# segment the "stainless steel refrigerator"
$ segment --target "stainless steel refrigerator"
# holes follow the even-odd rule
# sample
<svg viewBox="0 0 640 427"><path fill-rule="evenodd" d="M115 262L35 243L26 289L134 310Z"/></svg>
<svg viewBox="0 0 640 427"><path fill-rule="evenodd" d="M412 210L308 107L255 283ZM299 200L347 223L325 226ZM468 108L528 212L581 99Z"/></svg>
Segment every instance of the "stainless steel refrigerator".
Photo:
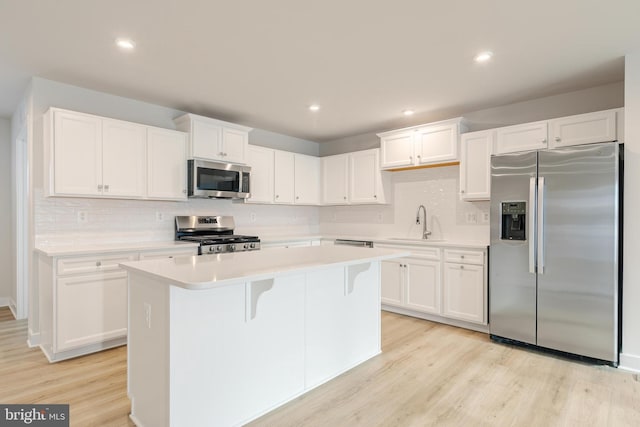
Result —
<svg viewBox="0 0 640 427"><path fill-rule="evenodd" d="M491 222L489 304L491 339L508 340L595 359L617 365L619 352L619 238L621 148L616 142L569 147L554 150L496 155L491 159Z"/></svg>

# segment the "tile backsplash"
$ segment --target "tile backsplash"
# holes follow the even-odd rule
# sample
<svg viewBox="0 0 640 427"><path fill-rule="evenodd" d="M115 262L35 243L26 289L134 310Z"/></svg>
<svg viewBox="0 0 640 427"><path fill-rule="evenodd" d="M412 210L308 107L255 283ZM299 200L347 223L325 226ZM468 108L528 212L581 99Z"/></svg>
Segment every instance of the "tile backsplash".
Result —
<svg viewBox="0 0 640 427"><path fill-rule="evenodd" d="M489 237L489 202L463 202L459 196L459 166L448 166L397 172L391 172L393 204L387 205L371 205L336 207L322 207L320 215L321 233L328 234L388 236L415 238L421 238L422 225L416 224L416 216L419 205L426 206L428 230L432 232L430 238L488 243Z"/></svg>
<svg viewBox="0 0 640 427"><path fill-rule="evenodd" d="M178 215L233 215L236 223L236 232L242 234L256 234L260 236L302 234L317 234L319 230L319 213L317 207L303 206L255 205L221 199L214 200L202 199L193 199L183 202L105 199L45 197L40 192L35 194L35 228L36 244L47 243L61 244L72 243L82 243L98 239L103 242L116 242L174 240L174 217Z"/></svg>

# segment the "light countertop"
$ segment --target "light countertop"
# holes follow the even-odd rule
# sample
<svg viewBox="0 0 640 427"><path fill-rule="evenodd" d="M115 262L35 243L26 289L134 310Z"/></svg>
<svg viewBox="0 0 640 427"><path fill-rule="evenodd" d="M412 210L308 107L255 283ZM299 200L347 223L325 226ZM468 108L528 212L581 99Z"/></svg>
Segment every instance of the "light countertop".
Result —
<svg viewBox="0 0 640 427"><path fill-rule="evenodd" d="M36 251L48 256L88 255L98 253L126 252L135 251L158 250L179 249L193 247L198 247L198 243L190 242L166 241L151 241L147 242L108 243L83 243L64 245L52 245L42 244L35 247Z"/></svg>
<svg viewBox="0 0 640 427"><path fill-rule="evenodd" d="M126 270L147 276L169 284L192 290L204 289L243 282L267 279L282 275L300 273L326 268L346 266L359 263L397 258L410 255L407 251L384 249L376 249L341 246L316 246L287 249L283 248L264 251L256 251L164 259L145 260L136 262L127 262L119 265Z"/></svg>
<svg viewBox="0 0 640 427"><path fill-rule="evenodd" d="M377 237L358 235L290 235L288 236L272 236L261 238L261 242L266 244L303 241L312 240L331 240L340 239L347 240L370 241L379 244L405 246L424 246L451 247L475 249L485 249L490 243L472 241L421 239L405 237L387 236L375 236Z"/></svg>

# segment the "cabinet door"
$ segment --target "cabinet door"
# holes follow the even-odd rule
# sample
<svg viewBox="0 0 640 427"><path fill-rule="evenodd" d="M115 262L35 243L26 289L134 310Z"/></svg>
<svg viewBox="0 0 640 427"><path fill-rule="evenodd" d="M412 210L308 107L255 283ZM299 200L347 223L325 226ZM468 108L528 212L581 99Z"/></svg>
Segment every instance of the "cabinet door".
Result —
<svg viewBox="0 0 640 427"><path fill-rule="evenodd" d="M249 203L273 203L274 199L274 150L266 148L249 145L247 153L247 164L251 167L250 190L251 196L246 201Z"/></svg>
<svg viewBox="0 0 640 427"><path fill-rule="evenodd" d="M144 197L146 188L146 127L142 125L110 119L103 119L102 124L103 144L102 142L103 176L103 196L134 197Z"/></svg>
<svg viewBox="0 0 640 427"><path fill-rule="evenodd" d="M486 312L484 270L483 266L476 265L449 263L444 263L444 299L443 316L481 324L486 324Z"/></svg>
<svg viewBox="0 0 640 427"><path fill-rule="evenodd" d="M383 261L381 264L381 303L396 306L403 306L403 288L404 276L403 269L404 264L399 261Z"/></svg>
<svg viewBox="0 0 640 427"><path fill-rule="evenodd" d="M551 139L549 144L550 148L554 148L574 145L594 143L616 141L616 115L615 111L604 111L579 115L553 120L551 122Z"/></svg>
<svg viewBox="0 0 640 427"><path fill-rule="evenodd" d="M274 203L290 204L294 204L294 154L289 152L275 150L274 155L274 162L275 166L274 173Z"/></svg>
<svg viewBox="0 0 640 427"><path fill-rule="evenodd" d="M57 195L102 195L102 120L98 117L55 110L54 115L52 146L53 157L53 193Z"/></svg>
<svg viewBox="0 0 640 427"><path fill-rule="evenodd" d="M462 199L470 201L477 200L490 200L490 194L491 171L490 166L494 135L494 131L483 131L464 134L461 137L460 191Z"/></svg>
<svg viewBox="0 0 640 427"><path fill-rule="evenodd" d="M355 204L360 203L373 203L384 202L384 200L380 200L379 193L381 189L380 178L381 173L379 165L379 150L367 150L365 151L350 153L350 201Z"/></svg>
<svg viewBox="0 0 640 427"><path fill-rule="evenodd" d="M224 127L222 130L222 157L224 161L243 164L246 163L246 154L248 143L248 132L237 129Z"/></svg>
<svg viewBox="0 0 640 427"><path fill-rule="evenodd" d="M440 261L413 259L407 259L403 265L406 283L406 307L418 311L435 314L441 314L441 282Z"/></svg>
<svg viewBox="0 0 640 427"><path fill-rule="evenodd" d="M322 190L323 195L322 200L324 204L331 204L335 205L344 204L348 204L348 183L349 177L348 173L349 155L335 155L321 158L322 172L322 177L323 181Z"/></svg>
<svg viewBox="0 0 640 427"><path fill-rule="evenodd" d="M186 150L187 134L180 132L156 128L148 128L147 155L147 197L156 199L175 200L187 200L186 185L187 181L186 162Z"/></svg>
<svg viewBox="0 0 640 427"><path fill-rule="evenodd" d="M300 204L317 205L320 201L320 159L316 157L298 154L294 154L295 170L294 176L295 194L295 203Z"/></svg>
<svg viewBox="0 0 640 427"><path fill-rule="evenodd" d="M414 131L403 132L381 137L381 167L386 169L406 166L410 166L414 164Z"/></svg>
<svg viewBox="0 0 640 427"><path fill-rule="evenodd" d="M544 149L547 148L547 122L544 121L500 128L496 130L496 146L494 152L498 154L513 152Z"/></svg>
<svg viewBox="0 0 640 427"><path fill-rule="evenodd" d="M414 135L416 147L417 164L424 164L437 163L445 161L454 161L458 160L458 124L442 125L430 126L418 129Z"/></svg>
<svg viewBox="0 0 640 427"><path fill-rule="evenodd" d="M127 273L122 271L107 273L101 273L83 276L70 276L57 278L57 282L55 314L57 335L55 340L57 352L126 336L127 332Z"/></svg>
<svg viewBox="0 0 640 427"><path fill-rule="evenodd" d="M203 120L199 120L194 118L191 127L191 156L195 158L214 160L220 160L224 159L222 153L222 126Z"/></svg>

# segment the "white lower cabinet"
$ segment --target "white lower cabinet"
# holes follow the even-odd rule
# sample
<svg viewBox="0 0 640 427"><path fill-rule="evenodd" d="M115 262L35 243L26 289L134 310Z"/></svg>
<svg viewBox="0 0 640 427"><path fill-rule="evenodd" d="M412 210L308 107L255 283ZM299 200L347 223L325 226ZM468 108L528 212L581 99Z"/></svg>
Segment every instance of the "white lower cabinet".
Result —
<svg viewBox="0 0 640 427"><path fill-rule="evenodd" d="M127 328L127 273L122 271L99 273L91 275L62 277L57 280L56 341L54 348L58 352L88 345L95 344L126 336Z"/></svg>
<svg viewBox="0 0 640 427"><path fill-rule="evenodd" d="M381 301L383 308L392 311L397 310L403 314L428 315L431 320L441 320L446 323L448 319L465 322L457 326L472 324L487 325L487 306L486 251L477 249L423 247L391 245L381 244L375 246L412 251L413 256L381 263Z"/></svg>
<svg viewBox="0 0 640 427"><path fill-rule="evenodd" d="M197 246L144 251L95 254L84 256L55 256L39 255L37 276L39 292L39 306L41 337L41 348L51 362L62 360L125 344L128 326L127 301L128 277L125 271L118 267L120 263L145 259L170 258L197 254Z"/></svg>
<svg viewBox="0 0 640 427"><path fill-rule="evenodd" d="M448 317L476 323L485 323L486 314L484 268L480 265L448 263L444 263L444 298L443 315Z"/></svg>

